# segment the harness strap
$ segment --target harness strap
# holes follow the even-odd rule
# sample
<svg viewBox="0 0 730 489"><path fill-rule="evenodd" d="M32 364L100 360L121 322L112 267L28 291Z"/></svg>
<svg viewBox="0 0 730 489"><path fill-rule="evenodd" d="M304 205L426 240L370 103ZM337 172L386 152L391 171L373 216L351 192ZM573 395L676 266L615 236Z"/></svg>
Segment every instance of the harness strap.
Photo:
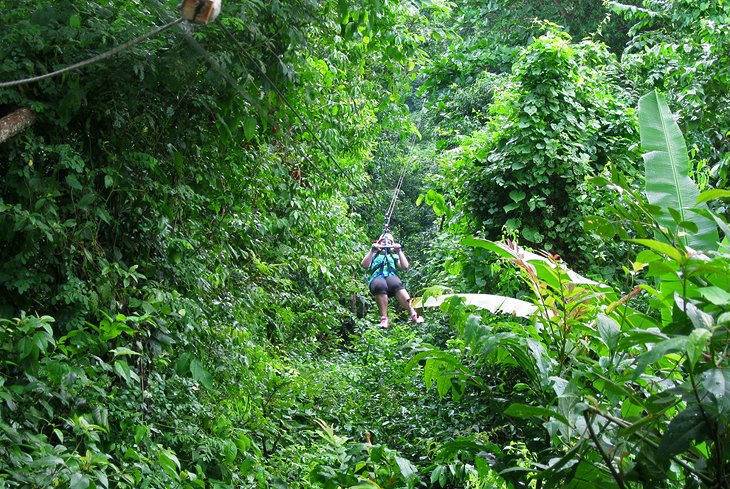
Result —
<svg viewBox="0 0 730 489"><path fill-rule="evenodd" d="M391 273L395 274L396 272L394 268L391 265L389 258L389 253L386 252L386 253L382 261L376 267L373 271L378 273L378 275L382 275L383 274L383 270L387 264L388 268L388 272Z"/></svg>

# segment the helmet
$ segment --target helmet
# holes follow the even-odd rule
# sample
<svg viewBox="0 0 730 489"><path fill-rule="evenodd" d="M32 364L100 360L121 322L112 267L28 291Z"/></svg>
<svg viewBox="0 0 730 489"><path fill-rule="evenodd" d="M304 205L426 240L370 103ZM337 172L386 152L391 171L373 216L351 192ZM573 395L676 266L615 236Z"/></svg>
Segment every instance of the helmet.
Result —
<svg viewBox="0 0 730 489"><path fill-rule="evenodd" d="M393 245L395 241L394 240L393 235L389 233L384 233L381 237L379 241L380 244L383 245L388 246Z"/></svg>

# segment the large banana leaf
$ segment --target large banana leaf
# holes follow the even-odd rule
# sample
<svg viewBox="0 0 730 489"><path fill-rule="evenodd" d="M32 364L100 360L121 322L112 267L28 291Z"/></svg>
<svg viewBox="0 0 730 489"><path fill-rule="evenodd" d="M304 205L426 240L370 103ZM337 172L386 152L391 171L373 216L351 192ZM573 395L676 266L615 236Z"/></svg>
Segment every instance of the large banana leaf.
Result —
<svg viewBox="0 0 730 489"><path fill-rule="evenodd" d="M655 91L642 96L639 103L639 118L641 142L644 155L646 182L646 193L649 203L658 206L662 212L654 215L658 222L678 236L682 243L695 249L705 251L717 249L719 238L715 222L693 211L708 209L704 203L695 206L700 191L689 175L690 165L684 138L664 98ZM676 210L677 220L673 217L669 209ZM692 226L684 223L693 223L697 229Z"/></svg>
<svg viewBox="0 0 730 489"><path fill-rule="evenodd" d="M417 308L428 307L438 307L447 299L454 296L464 298L467 305L472 305L482 309L486 309L495 314L510 314L519 317L531 317L538 309L536 305L517 299L501 296L485 294L445 294L438 296L429 296L425 302L419 297L413 299L413 307Z"/></svg>

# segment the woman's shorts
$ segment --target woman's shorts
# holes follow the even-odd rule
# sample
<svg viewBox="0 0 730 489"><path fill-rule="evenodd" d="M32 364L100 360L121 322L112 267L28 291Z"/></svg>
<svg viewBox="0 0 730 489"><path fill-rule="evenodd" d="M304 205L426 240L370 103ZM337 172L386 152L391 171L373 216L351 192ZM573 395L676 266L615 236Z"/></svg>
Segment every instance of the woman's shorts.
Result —
<svg viewBox="0 0 730 489"><path fill-rule="evenodd" d="M402 282L398 276L393 275L385 278L381 277L377 277L371 281L369 286L370 292L374 295L386 294L390 297L394 296L399 290L404 289Z"/></svg>

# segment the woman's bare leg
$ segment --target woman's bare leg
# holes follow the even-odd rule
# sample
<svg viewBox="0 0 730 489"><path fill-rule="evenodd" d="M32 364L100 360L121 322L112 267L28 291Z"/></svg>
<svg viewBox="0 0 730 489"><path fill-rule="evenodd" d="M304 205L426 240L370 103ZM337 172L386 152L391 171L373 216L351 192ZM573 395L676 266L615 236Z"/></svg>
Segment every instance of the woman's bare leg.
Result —
<svg viewBox="0 0 730 489"><path fill-rule="evenodd" d="M381 317L387 317L388 298L387 294L376 294L374 297L380 313Z"/></svg>
<svg viewBox="0 0 730 489"><path fill-rule="evenodd" d="M402 307L409 311L409 317L412 317L416 312L414 308L412 307L409 294L404 287L398 291L395 295Z"/></svg>

